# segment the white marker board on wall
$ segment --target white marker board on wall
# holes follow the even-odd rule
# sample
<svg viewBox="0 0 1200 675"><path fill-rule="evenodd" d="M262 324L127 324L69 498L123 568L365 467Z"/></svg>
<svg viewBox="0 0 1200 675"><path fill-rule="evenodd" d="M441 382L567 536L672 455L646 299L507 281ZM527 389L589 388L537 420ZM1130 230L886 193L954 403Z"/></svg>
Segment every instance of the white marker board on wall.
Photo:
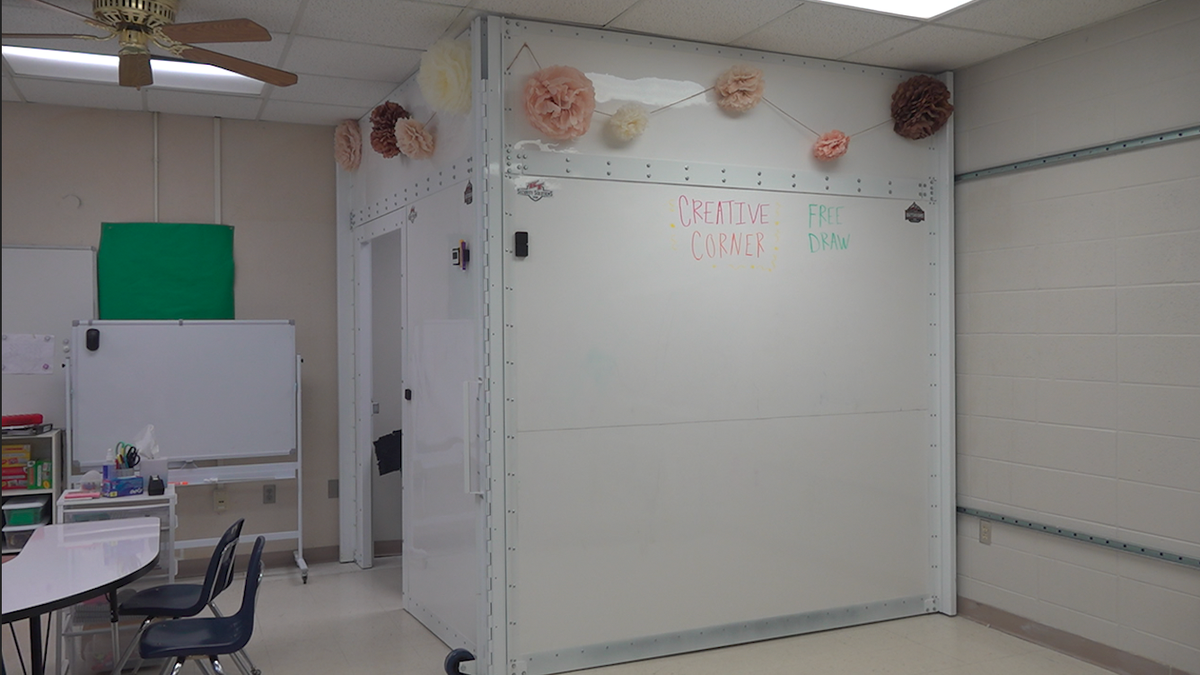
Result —
<svg viewBox="0 0 1200 675"><path fill-rule="evenodd" d="M296 450L296 363L295 326L291 321L94 321L75 325L72 343L77 345L70 360L72 457L83 468L104 463L106 451L122 441L130 443L146 424L153 424L161 455L175 462L288 455ZM87 330L97 330L98 346L94 350L87 347Z"/></svg>
<svg viewBox="0 0 1200 675"><path fill-rule="evenodd" d="M96 302L95 251L89 247L4 246L2 263L3 315L3 331L5 335L14 334L51 336L54 347L52 372L45 374L3 373L3 414L41 413L46 421L61 429L67 426L66 379L64 342L70 337L72 321L94 319Z"/></svg>

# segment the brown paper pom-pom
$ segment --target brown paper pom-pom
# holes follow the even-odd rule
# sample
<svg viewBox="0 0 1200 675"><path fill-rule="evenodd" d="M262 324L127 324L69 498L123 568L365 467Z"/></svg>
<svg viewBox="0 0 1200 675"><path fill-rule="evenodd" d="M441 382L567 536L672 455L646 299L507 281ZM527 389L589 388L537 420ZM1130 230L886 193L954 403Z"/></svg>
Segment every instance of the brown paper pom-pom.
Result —
<svg viewBox="0 0 1200 675"><path fill-rule="evenodd" d="M400 154L395 133L395 125L398 120L410 118L411 114L399 104L388 101L376 107L371 114L372 131L370 137L371 148L386 158L391 158Z"/></svg>
<svg viewBox="0 0 1200 675"><path fill-rule="evenodd" d="M891 111L895 132L905 138L916 140L930 136L942 128L953 112L954 106L949 102L950 92L944 83L928 75L917 75L900 84L893 94L892 99Z"/></svg>

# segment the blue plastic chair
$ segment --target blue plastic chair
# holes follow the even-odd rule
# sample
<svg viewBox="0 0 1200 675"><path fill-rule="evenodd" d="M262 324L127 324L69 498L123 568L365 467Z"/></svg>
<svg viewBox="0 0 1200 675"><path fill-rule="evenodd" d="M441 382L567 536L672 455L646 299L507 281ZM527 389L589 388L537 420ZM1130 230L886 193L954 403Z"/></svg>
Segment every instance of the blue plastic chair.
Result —
<svg viewBox="0 0 1200 675"><path fill-rule="evenodd" d="M113 675L119 675L138 644L142 635L151 623L158 619L171 619L196 616L207 607L214 607L212 601L232 583L234 569L234 557L244 520L239 518L226 531L219 540L210 559L203 582L199 584L165 584L140 591L120 603L118 612L119 616L140 616L145 617L130 643L114 666Z"/></svg>
<svg viewBox="0 0 1200 675"><path fill-rule="evenodd" d="M249 561L241 605L237 612L229 616L174 619L153 624L142 635L139 646L140 655L145 659L168 659L160 672L177 674L189 657L207 657L217 675L226 673L216 657L221 655L234 654L244 649L252 635L256 602L264 567L261 559L266 537L258 536L255 541Z"/></svg>

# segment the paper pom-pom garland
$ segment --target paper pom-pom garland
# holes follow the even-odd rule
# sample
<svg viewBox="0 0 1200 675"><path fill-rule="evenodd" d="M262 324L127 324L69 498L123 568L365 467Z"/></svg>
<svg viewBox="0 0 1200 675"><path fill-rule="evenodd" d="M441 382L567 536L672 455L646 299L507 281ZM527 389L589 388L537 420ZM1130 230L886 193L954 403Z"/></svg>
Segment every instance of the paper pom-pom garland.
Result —
<svg viewBox="0 0 1200 675"><path fill-rule="evenodd" d="M834 130L821 135L813 146L812 151L815 158L821 161L828 161L836 159L846 154L849 143L849 136L838 130Z"/></svg>
<svg viewBox="0 0 1200 675"><path fill-rule="evenodd" d="M718 96L717 105L725 110L735 112L745 112L756 106L763 97L765 90L765 80L761 70L750 66L735 65L718 77L715 87Z"/></svg>
<svg viewBox="0 0 1200 675"><path fill-rule="evenodd" d="M412 119L401 119L396 124L395 132L399 151L406 156L415 159L426 159L433 156L435 148L435 139L422 123Z"/></svg>
<svg viewBox="0 0 1200 675"><path fill-rule="evenodd" d="M471 84L470 45L464 40L443 39L434 44L422 55L420 69L417 75L417 82L426 101L436 111L444 111L460 114L469 113L471 104Z"/></svg>
<svg viewBox="0 0 1200 675"><path fill-rule="evenodd" d="M524 107L527 118L533 127L551 139L568 140L584 135L588 131L595 106L595 94L593 84L580 70L567 66L551 66L533 73L527 81L524 90Z"/></svg>
<svg viewBox="0 0 1200 675"><path fill-rule="evenodd" d="M942 128L955 109L949 101L950 93L946 85L940 81L927 75L917 75L900 84L893 94L892 98L891 111L895 132L905 138L917 140L930 136Z"/></svg>
<svg viewBox="0 0 1200 675"><path fill-rule="evenodd" d="M397 142L396 133L396 122L401 119L406 119L411 117L410 113L400 105L393 102L388 101L374 108L371 114L372 132L370 137L371 147L385 158L391 158L397 156L400 152Z"/></svg>
<svg viewBox="0 0 1200 675"><path fill-rule="evenodd" d="M358 121L348 119L342 121L335 130L334 151L335 160L341 168L347 171L355 171L360 166L362 141Z"/></svg>
<svg viewBox="0 0 1200 675"><path fill-rule="evenodd" d="M611 117L607 126L610 134L618 140L623 141L629 141L640 136L645 130L649 121L648 112L640 105L633 103L627 103L619 108Z"/></svg>

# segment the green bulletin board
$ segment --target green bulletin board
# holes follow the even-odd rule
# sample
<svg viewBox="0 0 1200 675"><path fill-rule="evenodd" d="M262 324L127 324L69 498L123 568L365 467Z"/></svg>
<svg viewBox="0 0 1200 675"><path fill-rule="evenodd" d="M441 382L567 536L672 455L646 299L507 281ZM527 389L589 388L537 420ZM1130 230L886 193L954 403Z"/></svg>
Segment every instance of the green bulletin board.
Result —
<svg viewBox="0 0 1200 675"><path fill-rule="evenodd" d="M168 223L103 223L97 259L97 287L100 320L234 319L234 294L233 227L224 225Z"/></svg>

